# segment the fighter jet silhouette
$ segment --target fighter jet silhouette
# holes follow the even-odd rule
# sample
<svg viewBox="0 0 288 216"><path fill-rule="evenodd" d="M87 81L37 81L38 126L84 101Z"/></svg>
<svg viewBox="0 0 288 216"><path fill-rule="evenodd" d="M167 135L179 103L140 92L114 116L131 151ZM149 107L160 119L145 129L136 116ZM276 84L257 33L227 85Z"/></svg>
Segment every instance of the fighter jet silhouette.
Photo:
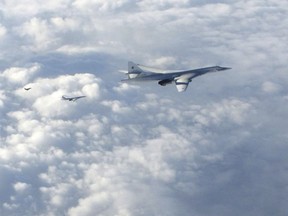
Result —
<svg viewBox="0 0 288 216"><path fill-rule="evenodd" d="M75 102L77 100L81 98L87 97L83 95L84 96L73 96L75 97L71 96L64 96L63 94L62 99L62 100L66 100Z"/></svg>

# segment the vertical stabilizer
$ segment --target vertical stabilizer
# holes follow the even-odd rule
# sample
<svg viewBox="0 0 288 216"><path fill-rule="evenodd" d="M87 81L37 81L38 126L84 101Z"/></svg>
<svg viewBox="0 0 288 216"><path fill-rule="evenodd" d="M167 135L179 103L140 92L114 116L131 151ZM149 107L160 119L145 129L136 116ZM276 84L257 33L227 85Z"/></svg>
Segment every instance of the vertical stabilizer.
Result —
<svg viewBox="0 0 288 216"><path fill-rule="evenodd" d="M128 76L131 80L131 78L135 78L142 72L143 72L141 68L136 64L130 61L128 63Z"/></svg>

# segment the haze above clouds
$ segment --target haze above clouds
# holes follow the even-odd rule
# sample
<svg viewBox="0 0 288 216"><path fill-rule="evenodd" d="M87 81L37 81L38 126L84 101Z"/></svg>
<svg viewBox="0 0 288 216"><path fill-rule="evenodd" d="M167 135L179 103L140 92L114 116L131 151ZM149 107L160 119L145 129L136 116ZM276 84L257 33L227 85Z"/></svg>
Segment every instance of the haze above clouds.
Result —
<svg viewBox="0 0 288 216"><path fill-rule="evenodd" d="M288 215L287 130L288 105L287 80L288 2L279 0L259 1L255 0L217 1L170 0L166 1L145 0L141 1L120 0L116 1L86 0L19 1L1 0L0 5L0 142L0 189L0 215L166 215L226 216L231 215ZM232 70L197 78L191 82L186 92L179 95L174 84L162 88L156 83L129 85L120 82L124 75L116 71L126 68L129 60L149 66L171 69L187 69L214 65L229 66ZM87 97L74 102L60 100L63 95L86 95ZM32 87L28 92L22 87Z"/></svg>

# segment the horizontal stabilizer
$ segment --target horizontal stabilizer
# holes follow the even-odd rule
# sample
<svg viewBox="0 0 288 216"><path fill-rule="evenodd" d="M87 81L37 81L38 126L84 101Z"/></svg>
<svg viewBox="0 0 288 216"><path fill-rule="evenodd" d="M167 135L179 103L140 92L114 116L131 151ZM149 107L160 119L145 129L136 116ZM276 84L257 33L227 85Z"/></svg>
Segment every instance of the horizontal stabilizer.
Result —
<svg viewBox="0 0 288 216"><path fill-rule="evenodd" d="M127 72L129 79L137 78L136 77L143 72L142 69L140 69L138 65L130 61L128 63L128 74Z"/></svg>
<svg viewBox="0 0 288 216"><path fill-rule="evenodd" d="M122 73L128 74L128 71L126 70L117 70Z"/></svg>

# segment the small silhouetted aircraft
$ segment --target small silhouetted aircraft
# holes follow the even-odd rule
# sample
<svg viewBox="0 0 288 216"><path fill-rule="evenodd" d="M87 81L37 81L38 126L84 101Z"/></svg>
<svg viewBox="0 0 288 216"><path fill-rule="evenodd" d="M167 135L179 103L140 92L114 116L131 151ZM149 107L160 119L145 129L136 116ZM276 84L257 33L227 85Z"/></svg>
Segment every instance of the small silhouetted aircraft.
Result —
<svg viewBox="0 0 288 216"><path fill-rule="evenodd" d="M77 96L73 97L69 96L64 96L63 94L62 99L63 100L73 101L73 102L81 98L87 97L85 96Z"/></svg>
<svg viewBox="0 0 288 216"><path fill-rule="evenodd" d="M31 89L31 87L24 87L24 91L25 89L27 91Z"/></svg>
<svg viewBox="0 0 288 216"><path fill-rule="evenodd" d="M196 77L203 75L207 73L227 70L232 68L225 67L215 66L196 69L188 70L165 70L153 68L134 63L130 61L128 64L128 71L119 71L128 74L128 79L124 79L123 82L138 81L158 81L158 85L164 86L170 84L174 81L176 85L178 92L182 92L186 90L190 81Z"/></svg>

